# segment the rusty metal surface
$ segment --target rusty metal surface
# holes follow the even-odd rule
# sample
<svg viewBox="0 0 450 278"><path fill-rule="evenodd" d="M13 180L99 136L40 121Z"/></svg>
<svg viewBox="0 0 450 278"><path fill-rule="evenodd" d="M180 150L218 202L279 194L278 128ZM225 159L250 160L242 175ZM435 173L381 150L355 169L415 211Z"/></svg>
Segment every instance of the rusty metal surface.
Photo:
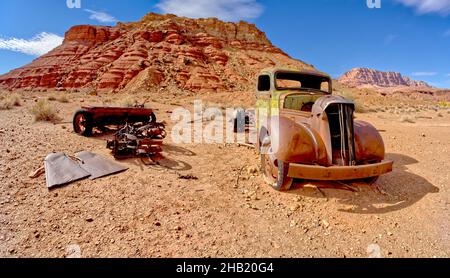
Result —
<svg viewBox="0 0 450 278"><path fill-rule="evenodd" d="M271 124L271 142L273 150L276 152L276 157L281 161L289 163L293 162L300 163L317 163L323 165L327 165L327 154L325 145L319 134L303 123L297 122L283 116L278 117L273 117Z"/></svg>
<svg viewBox="0 0 450 278"><path fill-rule="evenodd" d="M382 161L385 157L385 147L384 142L380 134L376 128L370 124L366 122L362 121L355 121L354 128L355 126L355 140L356 154L356 158L359 163L366 161Z"/></svg>
<svg viewBox="0 0 450 278"><path fill-rule="evenodd" d="M151 109L136 107L125 108L123 107L101 107L83 106L82 109L84 109L89 112L95 117L119 116L125 117L140 116L151 116L154 111Z"/></svg>
<svg viewBox="0 0 450 278"><path fill-rule="evenodd" d="M89 179L94 180L103 177L122 172L128 170L128 168L124 166L113 161L111 161L97 154L85 151L77 154L76 155L80 162L80 167L84 170L90 174Z"/></svg>
<svg viewBox="0 0 450 278"><path fill-rule="evenodd" d="M318 115L322 115L329 106L335 104L346 104L354 106L353 102L342 97L341 96L329 95L330 96L326 96L322 97L316 101L312 111L313 115L317 116Z"/></svg>
<svg viewBox="0 0 450 278"><path fill-rule="evenodd" d="M163 151L161 147L167 134L163 123L150 123L145 125L131 125L127 124L114 135L114 139L107 142L107 148L111 149L115 158L121 158L154 155Z"/></svg>
<svg viewBox="0 0 450 278"><path fill-rule="evenodd" d="M310 165L294 164L289 164L289 169L288 176L294 178L304 179L309 180L352 180L369 178L373 177L377 177L384 174L391 172L393 168L393 161L384 161L380 163L356 166L337 166L327 167Z"/></svg>
<svg viewBox="0 0 450 278"><path fill-rule="evenodd" d="M47 188L51 188L68 184L72 182L80 180L89 177L90 173L81 168L78 162L73 160L63 153L54 153L47 156L44 162L45 168Z"/></svg>
<svg viewBox="0 0 450 278"><path fill-rule="evenodd" d="M256 146L268 149L266 160L265 176L276 177L280 169L279 165L291 164L288 177L301 178L311 180L345 180L364 179L378 176L392 171L393 161L385 161L385 146L382 138L377 129L368 123L354 120L355 103L340 96L328 94L315 86L300 88L295 87L278 90L274 85L279 72L288 75L283 75L284 79L297 81L301 78L294 78L295 75L304 75L302 80L307 80L310 74L312 82L318 77L326 79L327 75L315 72L275 69L263 70L261 75L268 75L271 79L271 86L270 90L257 91L257 103L258 111L257 124L259 139ZM332 89L331 78L329 84Z"/></svg>

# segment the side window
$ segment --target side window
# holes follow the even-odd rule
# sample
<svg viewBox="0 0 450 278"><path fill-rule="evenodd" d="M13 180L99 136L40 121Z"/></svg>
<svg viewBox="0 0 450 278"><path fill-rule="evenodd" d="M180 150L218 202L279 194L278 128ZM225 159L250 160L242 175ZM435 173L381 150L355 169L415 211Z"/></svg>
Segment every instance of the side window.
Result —
<svg viewBox="0 0 450 278"><path fill-rule="evenodd" d="M324 91L329 92L330 90L330 83L327 81L323 82L321 84L321 90Z"/></svg>
<svg viewBox="0 0 450 278"><path fill-rule="evenodd" d="M260 75L258 79L258 90L259 92L263 92L270 91L271 86L270 85L270 76L266 75Z"/></svg>

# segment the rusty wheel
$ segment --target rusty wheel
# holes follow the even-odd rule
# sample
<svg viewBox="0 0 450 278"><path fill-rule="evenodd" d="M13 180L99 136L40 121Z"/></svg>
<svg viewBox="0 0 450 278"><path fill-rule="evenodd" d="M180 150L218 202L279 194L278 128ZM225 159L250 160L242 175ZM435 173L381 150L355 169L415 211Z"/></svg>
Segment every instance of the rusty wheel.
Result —
<svg viewBox="0 0 450 278"><path fill-rule="evenodd" d="M288 191L291 187L293 183L293 179L287 176L289 168L288 164L277 160L272 152L271 144L267 142L270 140L265 139L262 144L261 153L261 170L264 178L267 183L274 189L278 191Z"/></svg>
<svg viewBox="0 0 450 278"><path fill-rule="evenodd" d="M90 136L92 133L93 128L92 123L92 118L89 112L88 112L84 110L80 110L75 114L73 122L73 127L75 132L83 136Z"/></svg>

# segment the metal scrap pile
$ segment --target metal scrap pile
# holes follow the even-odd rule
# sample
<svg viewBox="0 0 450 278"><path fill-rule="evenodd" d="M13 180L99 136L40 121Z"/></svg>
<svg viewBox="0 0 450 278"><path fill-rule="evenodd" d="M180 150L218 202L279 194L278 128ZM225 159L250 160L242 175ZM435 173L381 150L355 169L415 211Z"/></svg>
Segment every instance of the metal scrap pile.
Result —
<svg viewBox="0 0 450 278"><path fill-rule="evenodd" d="M138 124L130 125L128 123L115 134L113 140L108 140L107 144L107 148L112 150L112 152L115 158L139 157L146 156L150 156L162 152L163 139L167 136L164 123L159 123L153 122L146 124Z"/></svg>

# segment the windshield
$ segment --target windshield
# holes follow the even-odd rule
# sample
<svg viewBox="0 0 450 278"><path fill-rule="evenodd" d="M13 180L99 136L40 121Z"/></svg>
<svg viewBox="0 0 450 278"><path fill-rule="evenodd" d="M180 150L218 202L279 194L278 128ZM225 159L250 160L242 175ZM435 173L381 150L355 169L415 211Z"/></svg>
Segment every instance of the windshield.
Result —
<svg viewBox="0 0 450 278"><path fill-rule="evenodd" d="M279 90L295 90L318 91L326 93L330 93L330 79L326 77L297 73L286 73L280 72L276 74L275 86Z"/></svg>

